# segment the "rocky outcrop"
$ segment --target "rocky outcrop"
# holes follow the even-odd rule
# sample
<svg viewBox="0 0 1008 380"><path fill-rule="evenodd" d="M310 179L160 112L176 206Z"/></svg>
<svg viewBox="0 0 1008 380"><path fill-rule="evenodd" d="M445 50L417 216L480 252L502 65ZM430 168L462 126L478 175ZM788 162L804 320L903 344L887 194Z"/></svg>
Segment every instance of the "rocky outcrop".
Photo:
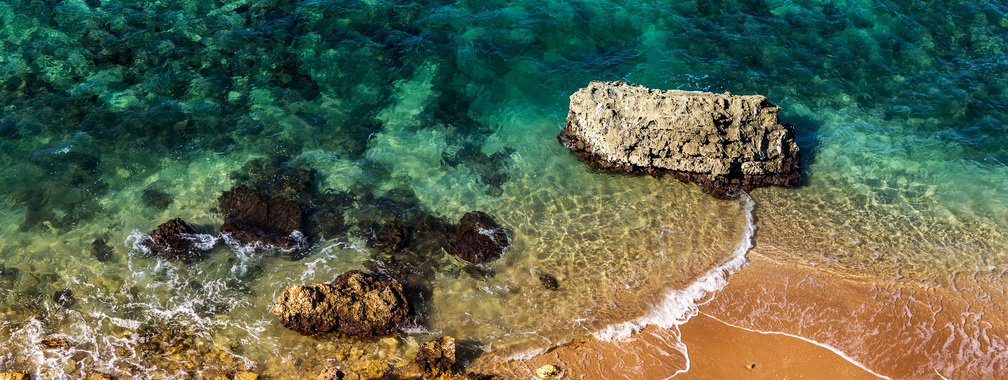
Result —
<svg viewBox="0 0 1008 380"><path fill-rule="evenodd" d="M449 336L442 336L423 345L419 350L415 358L416 362L423 373L431 378L437 378L441 376L450 376L457 371L455 352L455 339Z"/></svg>
<svg viewBox="0 0 1008 380"><path fill-rule="evenodd" d="M372 336L389 334L407 322L410 308L403 293L402 285L393 280L385 280L371 274L366 274L358 270L353 270L342 274L329 284L319 284L287 287L281 293L270 311L288 328L307 334L336 332L351 336Z"/></svg>
<svg viewBox="0 0 1008 380"><path fill-rule="evenodd" d="M779 124L777 114L780 109L759 95L740 96L700 92L654 90L624 82L603 82L595 81L571 95L567 123L557 139L585 162L596 169L611 171L642 172L650 174L671 173L681 180L697 183L707 192L720 197L729 197L739 190L747 190L764 185L793 186L800 184L799 152L793 126Z"/></svg>
<svg viewBox="0 0 1008 380"><path fill-rule="evenodd" d="M448 252L472 263L481 263L496 259L501 257L509 244L505 231L486 213L479 211L472 211L464 215L459 221L454 242L448 246Z"/></svg>
<svg viewBox="0 0 1008 380"><path fill-rule="evenodd" d="M282 198L270 198L247 187L239 186L223 193L219 198L220 209L224 216L225 222L220 229L221 234L228 234L240 244L248 244L259 243L284 249L295 249L304 241L297 238L295 232L303 231L304 211L302 207L296 203Z"/></svg>
<svg viewBox="0 0 1008 380"><path fill-rule="evenodd" d="M169 259L178 260L185 262L195 262L203 257L203 251L199 249L196 241L193 237L197 232L184 221L179 218L174 218L156 227L155 229L142 244L153 253Z"/></svg>

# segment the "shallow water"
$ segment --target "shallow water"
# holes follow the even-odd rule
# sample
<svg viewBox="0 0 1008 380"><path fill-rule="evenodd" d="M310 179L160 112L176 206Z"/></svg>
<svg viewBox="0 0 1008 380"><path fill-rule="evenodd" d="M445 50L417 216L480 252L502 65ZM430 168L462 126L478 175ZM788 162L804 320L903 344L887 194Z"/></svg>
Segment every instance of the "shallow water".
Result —
<svg viewBox="0 0 1008 380"><path fill-rule="evenodd" d="M375 1L191 1L166 4L92 0L49 3L10 1L0 4L0 267L0 371L24 369L69 378L91 370L158 377L208 376L242 367L267 374L312 373L331 363L368 371L403 371L420 342L447 333L494 356L520 356L648 314L670 291L679 290L732 256L747 225L744 203L716 200L672 179L592 173L554 140L566 117L567 96L592 80L626 80L655 88L760 93L784 109L780 118L796 126L806 175L803 188L754 190L758 230L754 243L780 247L788 259L856 275L928 281L976 271L1002 273L1008 263L1008 91L1008 9L1000 3L956 1L935 6L906 1L795 3L759 0L665 4L592 1L552 5L539 2L391 3ZM282 328L267 311L275 295L286 285L327 281L348 269L366 269L377 255L353 231L370 203L359 199L384 197L453 222L470 209L491 213L507 230L513 245L502 259L485 266L496 274L481 280L451 255L433 254L432 290L420 309L426 326L386 340L308 338ZM210 237L222 221L216 197L251 174L246 164L254 159L317 170L318 188L350 193L359 200L344 208L347 230L327 239L312 237L307 256L299 260L253 252ZM150 258L132 246L138 237L174 216L187 220L216 245L205 260L188 265ZM101 238L113 248L111 261L97 261L91 244ZM72 347L57 350L38 347L43 337L63 337ZM536 278L545 272L560 279L561 291L545 290ZM63 307L53 300L54 291L71 290L77 302Z"/></svg>

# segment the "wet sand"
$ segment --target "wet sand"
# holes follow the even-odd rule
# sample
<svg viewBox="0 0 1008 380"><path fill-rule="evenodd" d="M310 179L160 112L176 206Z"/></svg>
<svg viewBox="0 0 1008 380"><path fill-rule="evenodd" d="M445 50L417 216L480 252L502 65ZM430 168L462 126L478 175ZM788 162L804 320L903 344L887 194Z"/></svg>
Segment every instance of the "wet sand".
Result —
<svg viewBox="0 0 1008 380"><path fill-rule="evenodd" d="M1004 280L994 273L959 275L947 281L888 281L831 273L799 264L771 260L782 255L771 247L762 247L749 252L749 264L731 277L727 286L699 308L699 314L676 330L649 326L623 343L602 342L591 338L560 347L534 357L509 363L504 372L515 377L524 377L543 364L556 364L566 369L565 378L586 379L663 379L674 375L676 379L753 378L830 379L837 378L866 379L885 377L896 379L997 378L1008 370L1006 333ZM687 347L688 359L682 353L683 344Z"/></svg>

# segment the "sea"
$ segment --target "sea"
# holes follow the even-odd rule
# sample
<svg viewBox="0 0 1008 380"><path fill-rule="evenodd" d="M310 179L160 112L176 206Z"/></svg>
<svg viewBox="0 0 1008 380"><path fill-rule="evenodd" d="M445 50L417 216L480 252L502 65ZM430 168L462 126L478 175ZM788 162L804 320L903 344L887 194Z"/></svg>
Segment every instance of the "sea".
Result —
<svg viewBox="0 0 1008 380"><path fill-rule="evenodd" d="M980 274L1000 278L1008 268L1008 4L1003 1L834 0L540 1L514 0L402 1L276 0L3 0L0 4L0 371L27 371L39 378L76 379L95 373L142 379L210 378L246 369L271 378L312 378L329 365L374 377L414 376L418 346L443 334L457 338L461 361L521 359L588 336L621 340L648 323L671 327L686 321L698 302L731 280L752 247L773 246L778 259L868 281L934 282ZM555 139L565 123L570 95L594 80L619 80L661 89L760 94L781 108L780 120L794 126L802 157L803 185L793 188L760 188L733 200L717 199L673 177L600 173L586 166ZM418 323L394 335L371 338L307 336L285 328L269 311L279 292L287 286L328 282L352 268L382 273L401 260L424 285L414 306ZM326 233L307 234L302 253L239 244L216 233L224 220L217 200L221 193L260 177L314 169L313 191L341 201L323 218L332 223ZM439 249L389 254L369 245L365 230L376 215L428 215L454 224L467 212L479 210L491 215L506 231L511 244L500 259L474 266ZM207 257L189 264L153 255L140 244L156 226L180 217L196 228ZM556 290L542 284L544 274L557 279Z"/></svg>

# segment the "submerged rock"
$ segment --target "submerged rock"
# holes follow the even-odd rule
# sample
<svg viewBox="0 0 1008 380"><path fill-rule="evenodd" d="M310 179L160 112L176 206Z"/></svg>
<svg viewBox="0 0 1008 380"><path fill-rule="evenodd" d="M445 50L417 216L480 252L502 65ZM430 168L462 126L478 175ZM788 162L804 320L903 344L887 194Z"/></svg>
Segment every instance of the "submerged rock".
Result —
<svg viewBox="0 0 1008 380"><path fill-rule="evenodd" d="M96 238L92 243L92 252L96 260L103 263L111 261L113 254L114 250L113 249L104 238Z"/></svg>
<svg viewBox="0 0 1008 380"><path fill-rule="evenodd" d="M184 262L193 262L202 258L202 251L197 247L196 242L192 237L196 232L193 228L180 218L175 218L158 226L142 244L154 253L169 259L176 260L180 260Z"/></svg>
<svg viewBox="0 0 1008 380"><path fill-rule="evenodd" d="M554 291L559 289L559 283L557 279L553 276L548 274L541 274L538 278L542 285L546 288L550 290L554 290Z"/></svg>
<svg viewBox="0 0 1008 380"><path fill-rule="evenodd" d="M459 221L456 232L455 241L449 245L448 252L472 263L480 263L500 258L509 245L505 231L488 215L480 211L473 211L464 215Z"/></svg>
<svg viewBox="0 0 1008 380"><path fill-rule="evenodd" d="M442 336L423 345L419 350L415 358L415 360L422 372L432 378L437 378L441 376L450 376L456 372L455 339L449 336Z"/></svg>
<svg viewBox="0 0 1008 380"><path fill-rule="evenodd" d="M747 190L764 185L793 186L800 184L799 152L793 126L778 123L777 111L781 110L759 95L739 96L700 92L654 90L620 81L612 82L595 81L572 95L566 125L557 139L590 166L602 170L649 173L654 175L669 172L681 180L697 183L707 192L719 197L729 197L739 190Z"/></svg>
<svg viewBox="0 0 1008 380"><path fill-rule="evenodd" d="M26 372L9 372L7 373L0 373L0 380L29 380L31 379L30 375Z"/></svg>
<svg viewBox="0 0 1008 380"><path fill-rule="evenodd" d="M63 290L55 291L52 297L53 302L60 306L64 308L68 308L72 306L76 303L76 298L70 289L64 289Z"/></svg>
<svg viewBox="0 0 1008 380"><path fill-rule="evenodd" d="M278 317L286 327L307 334L337 332L351 336L367 336L384 335L394 331L407 322L410 309L403 292L402 285L393 280L385 280L358 270L352 270L340 275L330 284L319 284L287 287L281 292L271 310L272 314Z"/></svg>
<svg viewBox="0 0 1008 380"><path fill-rule="evenodd" d="M285 249L296 249L302 241L298 239L295 233L303 231L304 211L301 206L289 200L277 198L269 198L260 193L243 186L239 186L225 192L219 197L219 205L225 221L220 230L221 234L228 234L241 244L247 244L260 243Z"/></svg>
<svg viewBox="0 0 1008 380"><path fill-rule="evenodd" d="M387 252L395 252L400 251L408 245L411 232L411 227L397 220L392 220L383 224L373 223L366 223L361 229L366 238L369 247L378 249Z"/></svg>
<svg viewBox="0 0 1008 380"><path fill-rule="evenodd" d="M169 194L160 190L152 188L147 188L142 192L141 197L144 204L155 209L162 211L166 210L174 201L173 197Z"/></svg>

